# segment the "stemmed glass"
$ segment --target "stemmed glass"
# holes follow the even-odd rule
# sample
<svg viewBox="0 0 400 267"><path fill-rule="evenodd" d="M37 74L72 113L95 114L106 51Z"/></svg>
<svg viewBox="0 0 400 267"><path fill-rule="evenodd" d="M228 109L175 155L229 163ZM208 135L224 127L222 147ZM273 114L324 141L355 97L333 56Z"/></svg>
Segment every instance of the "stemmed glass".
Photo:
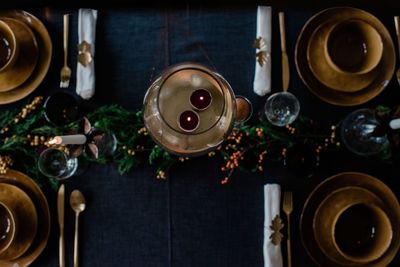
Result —
<svg viewBox="0 0 400 267"><path fill-rule="evenodd" d="M75 174L78 168L78 159L70 157L66 152L58 148L52 147L46 149L40 154L38 162L38 167L41 172L46 176L55 178L59 180L63 180L68 178Z"/></svg>
<svg viewBox="0 0 400 267"><path fill-rule="evenodd" d="M64 126L70 123L78 120L82 117L80 108L77 99L71 94L67 92L63 91L58 91L47 98L44 104L44 115L46 120L50 123L57 126Z"/></svg>
<svg viewBox="0 0 400 267"><path fill-rule="evenodd" d="M267 100L264 106L264 112L267 118L271 124L278 126L284 126L289 124L296 120L299 114L300 109L300 105L298 99L292 94L288 92L284 91L285 92L279 92L271 95Z"/></svg>

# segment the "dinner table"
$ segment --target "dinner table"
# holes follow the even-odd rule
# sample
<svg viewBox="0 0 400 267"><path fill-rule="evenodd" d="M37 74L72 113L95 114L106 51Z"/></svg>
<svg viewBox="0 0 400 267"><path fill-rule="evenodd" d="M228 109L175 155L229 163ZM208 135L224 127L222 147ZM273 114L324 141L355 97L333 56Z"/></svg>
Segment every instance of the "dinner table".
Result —
<svg viewBox="0 0 400 267"><path fill-rule="evenodd" d="M358 105L343 106L327 103L311 92L300 77L295 62L296 42L305 23L315 14L323 9L344 4L343 2L331 1L324 3L277 1L231 3L227 1L199 1L155 3L115 0L102 5L93 1L68 2L34 1L15 1L6 3L1 9L20 9L35 15L45 26L52 41L52 54L49 68L42 82L27 98L34 96L47 96L62 90L75 95L85 110L90 111L104 105L117 104L129 110L142 110L144 97L153 80L169 66L185 62L194 62L208 66L227 80L235 93L251 100L254 115L245 123L249 126L258 122L268 95L260 96L254 93L253 84L255 65L255 49L253 44L256 37L257 5L272 6L271 93L282 91L281 56L278 12L285 11L286 25L286 40L290 74L289 91L299 99L300 115L328 125L335 125L353 111L363 108L374 108L380 105L394 107L400 105L400 87L394 74L382 92L370 100ZM226 184L222 184L221 163L206 155L193 157L172 166L164 179L156 179L157 166L148 164L134 169L124 174L119 173L116 164L99 164L91 162L81 167L77 174L65 180L65 238L66 266L72 266L75 214L68 202L72 190L79 189L86 197L86 208L80 215L79 266L201 267L206 266L253 267L264 266L263 250L264 234L264 184L277 182L283 191L293 191L292 234L292 267L317 266L305 249L300 236L300 217L307 198L315 187L330 176L347 171L366 173L384 182L400 198L400 162L389 162L354 154L342 145L342 149L321 154L319 164L311 167L300 164L293 166L284 165L282 161L268 161L261 172L234 171ZM98 10L94 58L96 83L94 96L88 100L80 99L75 93L78 49L78 8L92 8ZM50 234L45 248L39 257L32 263L31 267L58 266L58 253L57 190L45 184L42 188L50 209ZM396 36L393 15L400 15L400 4L388 1L376 2L349 1L345 4L370 12L384 24L390 34L397 52ZM59 88L60 73L63 63L63 14L70 14L68 60L72 73L69 88ZM20 109L26 99L0 105L0 111ZM397 254L388 266L400 266L400 253ZM283 236L282 253L285 267L287 251ZM400 66L396 52L396 69Z"/></svg>

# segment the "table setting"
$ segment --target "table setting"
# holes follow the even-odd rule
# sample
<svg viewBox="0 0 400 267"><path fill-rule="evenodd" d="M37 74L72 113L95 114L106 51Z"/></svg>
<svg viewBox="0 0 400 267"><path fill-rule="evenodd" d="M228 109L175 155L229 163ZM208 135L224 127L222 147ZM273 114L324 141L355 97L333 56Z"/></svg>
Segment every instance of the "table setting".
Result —
<svg viewBox="0 0 400 267"><path fill-rule="evenodd" d="M0 10L0 200L0 266L274 266L398 266L400 262L400 189L398 181L400 150L400 97L399 68L400 48L399 9L341 6L305 9L250 5L229 8L187 5L166 8L141 8L116 6L111 8L85 8L50 6Z"/></svg>

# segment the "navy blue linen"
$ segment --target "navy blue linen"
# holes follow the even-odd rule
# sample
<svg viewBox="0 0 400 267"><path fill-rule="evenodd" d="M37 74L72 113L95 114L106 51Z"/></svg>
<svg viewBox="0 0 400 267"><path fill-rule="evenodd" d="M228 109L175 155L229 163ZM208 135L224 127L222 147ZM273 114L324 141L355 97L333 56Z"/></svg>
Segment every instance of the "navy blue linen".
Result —
<svg viewBox="0 0 400 267"><path fill-rule="evenodd" d="M87 208L81 216L80 248L81 266L190 267L263 267L262 245L263 241L263 185L267 182L279 182L284 190L290 189L294 190L293 237L293 267L314 266L302 246L298 231L300 212L305 199L314 186L328 176L345 170L362 171L382 179L400 196L400 186L396 181L400 172L398 167L360 158L345 152L343 154L322 158L322 165L311 178L304 177L297 172L271 163L262 174L235 173L229 184L222 186L220 182L219 164L206 156L177 165L171 169L169 178L165 181L155 180L156 167L145 167L120 176L113 165L106 166L90 165L82 175L72 178L66 182L67 193L78 187L87 197ZM258 112L267 98L255 96L252 90L255 60L253 44L256 26L256 5L245 8L192 8L188 7L169 9L151 9L117 8L99 9L95 57L97 81L96 93L93 99L84 103L88 109L105 104L119 104L131 110L141 109L144 95L152 79L169 65L187 61L192 61L208 65L226 78L236 93L247 97L253 102L255 113L251 121L256 121ZM287 10L287 42L290 61L291 78L290 91L297 95L302 105L301 113L319 120L333 121L360 107L344 108L334 107L319 100L306 89L296 73L294 62L294 48L296 39L304 23L313 14L309 11ZM71 12L69 63L74 70L69 91L74 92L75 82L77 31L77 10L50 8L30 10L46 24L53 41L54 49L52 62L47 77L33 95L47 95L58 90L59 72L62 62L62 13ZM32 266L58 266L58 229L56 219L56 193L46 189L52 216L52 229L48 245L44 252ZM281 89L279 33L277 10L273 9L273 30L272 81L273 93ZM377 103L392 105L399 103L400 92L393 79L387 88L380 96L361 106L374 107ZM67 207L66 218L66 247L68 266L72 266L73 240L73 211ZM378 14L394 36L394 29L389 14ZM22 106L22 101L13 104L2 106L2 110ZM399 266L400 260L398 255L390 266Z"/></svg>

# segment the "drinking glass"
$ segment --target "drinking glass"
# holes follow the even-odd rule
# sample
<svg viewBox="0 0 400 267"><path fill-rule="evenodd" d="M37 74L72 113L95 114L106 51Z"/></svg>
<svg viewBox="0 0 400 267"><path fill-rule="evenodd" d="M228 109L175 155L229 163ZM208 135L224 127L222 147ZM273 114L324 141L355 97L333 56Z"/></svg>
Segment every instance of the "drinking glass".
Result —
<svg viewBox="0 0 400 267"><path fill-rule="evenodd" d="M46 176L55 178L61 180L66 179L74 175L77 170L78 166L78 159L69 157L69 155L63 151L57 148L51 148L48 148L41 153L39 157L38 164L39 170Z"/></svg>
<svg viewBox="0 0 400 267"><path fill-rule="evenodd" d="M385 129L386 125L383 125L376 116L374 110L368 109L359 109L349 114L344 120L341 125L341 137L346 147L352 152L359 155L366 156L377 154L390 145L386 132L379 129Z"/></svg>
<svg viewBox="0 0 400 267"><path fill-rule="evenodd" d="M44 114L45 118L48 122L53 124L57 126L63 126L78 120L82 117L78 102L75 97L71 94L67 92L62 91L58 91L47 98L44 104Z"/></svg>
<svg viewBox="0 0 400 267"><path fill-rule="evenodd" d="M288 92L279 92L269 96L264 106L264 112L267 118L271 124L282 127L291 123L298 117L300 109L300 105L298 99L292 94Z"/></svg>

